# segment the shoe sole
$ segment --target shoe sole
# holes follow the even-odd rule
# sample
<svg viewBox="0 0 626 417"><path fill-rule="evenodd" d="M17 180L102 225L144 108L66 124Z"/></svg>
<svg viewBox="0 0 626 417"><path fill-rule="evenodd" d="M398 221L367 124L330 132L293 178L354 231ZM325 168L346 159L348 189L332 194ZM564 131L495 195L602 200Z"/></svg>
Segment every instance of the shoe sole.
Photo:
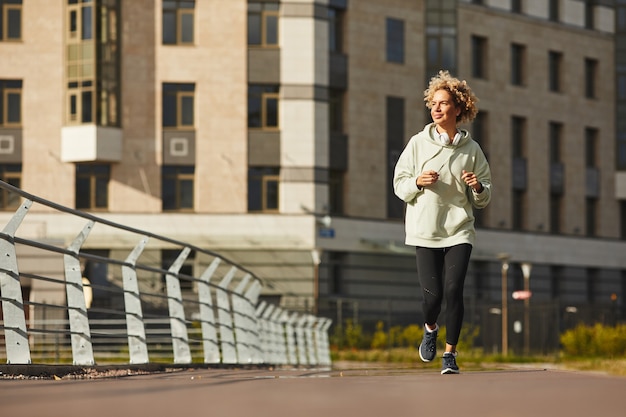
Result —
<svg viewBox="0 0 626 417"><path fill-rule="evenodd" d="M433 358L429 359L423 358L421 350L422 344L420 344L419 349L418 348L420 358L422 361L427 363L432 361L436 355L436 352L433 356Z"/></svg>
<svg viewBox="0 0 626 417"><path fill-rule="evenodd" d="M442 375L447 374L459 374L460 372L461 371L450 368L445 368L447 369L443 369L441 372Z"/></svg>

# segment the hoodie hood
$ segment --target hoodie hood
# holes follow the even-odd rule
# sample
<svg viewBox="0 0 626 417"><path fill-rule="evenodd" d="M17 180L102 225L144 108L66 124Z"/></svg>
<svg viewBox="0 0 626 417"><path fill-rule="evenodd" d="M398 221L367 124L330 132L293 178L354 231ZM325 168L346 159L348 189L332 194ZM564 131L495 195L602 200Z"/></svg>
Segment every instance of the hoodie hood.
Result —
<svg viewBox="0 0 626 417"><path fill-rule="evenodd" d="M430 123L424 127L423 131L430 140L437 145L441 147L458 147L462 146L468 142L471 137L470 133L465 129L457 129L461 137L459 143L456 145L449 144L445 144L440 140L439 136L440 136L436 129L436 123Z"/></svg>

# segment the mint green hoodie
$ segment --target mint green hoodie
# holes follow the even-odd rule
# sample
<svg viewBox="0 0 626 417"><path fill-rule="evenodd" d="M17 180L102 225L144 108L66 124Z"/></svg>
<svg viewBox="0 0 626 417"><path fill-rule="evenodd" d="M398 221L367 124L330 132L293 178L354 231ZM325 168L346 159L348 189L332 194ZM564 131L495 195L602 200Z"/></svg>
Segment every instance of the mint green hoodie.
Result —
<svg viewBox="0 0 626 417"><path fill-rule="evenodd" d="M461 129L461 139L457 146L443 144L437 139L434 122L425 126L423 130L411 138L399 158L395 167L393 183L395 194L407 203L405 221L406 245L436 248L442 248L464 243L474 244L475 234L473 208L484 208L491 200L491 176L488 162L478 143L473 140L468 131ZM433 170L439 173L439 179L435 184L418 189L416 181L420 173L427 170ZM475 192L461 180L462 170L473 172L484 188L480 194Z"/></svg>

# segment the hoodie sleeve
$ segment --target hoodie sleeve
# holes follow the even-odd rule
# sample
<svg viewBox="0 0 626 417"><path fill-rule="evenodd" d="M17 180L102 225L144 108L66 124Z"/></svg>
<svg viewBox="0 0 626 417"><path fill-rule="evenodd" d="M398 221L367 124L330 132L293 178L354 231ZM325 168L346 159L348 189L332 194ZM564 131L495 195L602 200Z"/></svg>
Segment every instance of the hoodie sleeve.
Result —
<svg viewBox="0 0 626 417"><path fill-rule="evenodd" d="M478 193L472 190L469 194L473 206L479 209L486 207L489 203L491 199L491 193L492 189L490 168L487 160L480 148L476 156L476 163L474 173L483 187L483 192Z"/></svg>
<svg viewBox="0 0 626 417"><path fill-rule="evenodd" d="M395 194L402 200L407 203L409 203L413 201L419 193L423 192L423 189L419 189L416 184L417 176L416 172L415 147L415 136L410 139L410 140L397 161L394 171L393 185Z"/></svg>

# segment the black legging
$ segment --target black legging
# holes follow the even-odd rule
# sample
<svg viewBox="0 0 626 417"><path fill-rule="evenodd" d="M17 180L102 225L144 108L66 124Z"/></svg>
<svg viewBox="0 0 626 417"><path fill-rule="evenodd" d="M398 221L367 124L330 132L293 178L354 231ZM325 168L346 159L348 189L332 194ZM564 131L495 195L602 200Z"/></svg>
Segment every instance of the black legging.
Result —
<svg viewBox="0 0 626 417"><path fill-rule="evenodd" d="M463 291L465 278L472 249L471 244L460 244L446 248L436 248L416 247L417 274L423 293L423 301L422 308L426 324L433 325L437 322L441 310L444 297L446 302L446 344L457 345L460 334L464 313Z"/></svg>

